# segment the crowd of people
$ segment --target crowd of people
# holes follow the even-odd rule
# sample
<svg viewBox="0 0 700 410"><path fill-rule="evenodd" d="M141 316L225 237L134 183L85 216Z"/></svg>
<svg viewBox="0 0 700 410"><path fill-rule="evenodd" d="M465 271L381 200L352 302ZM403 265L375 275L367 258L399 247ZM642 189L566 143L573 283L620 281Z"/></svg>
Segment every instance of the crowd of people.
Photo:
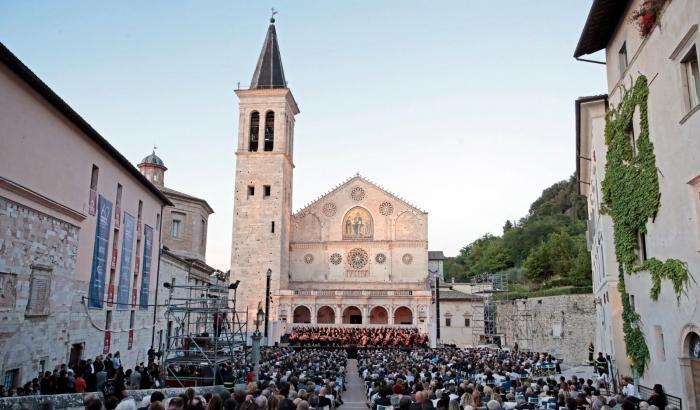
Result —
<svg viewBox="0 0 700 410"><path fill-rule="evenodd" d="M650 397L642 401L639 391L630 378L623 379L620 395L612 394L605 378L584 378L543 375L537 369L558 367L559 361L550 354L486 348L391 349L382 347L357 350L357 375L364 384L368 410L523 410L527 409L606 410L674 410L662 386L656 384ZM129 389L161 388L155 352L149 351L149 365L141 364L125 372L118 353L82 362L73 368L60 367L24 387L26 394L84 393L85 409L94 410L334 410L343 405L343 393L346 389L348 357L345 349L318 347L261 347L259 366L253 368L244 351L235 353L224 371L238 382L229 389L216 385L209 393L198 395L194 389L187 389L181 395L169 398L157 390L138 402L130 396ZM369 337L377 333L357 333Z"/></svg>
<svg viewBox="0 0 700 410"><path fill-rule="evenodd" d="M145 389L158 388L162 386L161 376L157 360L160 355L150 348L148 354L148 363L140 363L133 368L125 370L119 351L105 355L100 355L93 359L81 360L73 366L62 364L51 371L46 371L20 387L13 388L6 390L4 386L0 385L0 397L8 397L38 395L45 395L92 392L101 391L109 380L117 380L129 389Z"/></svg>
<svg viewBox="0 0 700 410"><path fill-rule="evenodd" d="M426 347L429 341L427 335L420 333L414 328L406 328L386 327L358 328L350 327L346 328L334 327L311 326L294 328L288 339L289 345L300 346L341 347L355 346L362 347L380 347L403 348Z"/></svg>
<svg viewBox="0 0 700 410"><path fill-rule="evenodd" d="M415 350L409 353L393 350L359 350L358 370L367 387L368 406L373 410L395 409L406 410L474 410L537 409L598 410L621 409L672 410L662 386L656 384L653 395L646 401L642 401L638 391L628 378L620 395L610 395L607 390L603 390L599 380L548 376L542 377L536 375L536 371L541 365L556 362L556 358L546 353L476 349L443 348L437 349Z"/></svg>
<svg viewBox="0 0 700 410"><path fill-rule="evenodd" d="M233 393L220 386L214 387L212 392L200 395L196 394L194 389L190 388L180 395L168 399L158 390L138 403L130 397L124 385L117 382L102 390L102 397L85 395L85 410L166 410L292 410L333 409L343 404L342 393L345 382L347 356L344 350L329 351L318 349L262 348L258 380L254 382L252 368L242 366L246 383L244 388L240 387L233 389Z"/></svg>

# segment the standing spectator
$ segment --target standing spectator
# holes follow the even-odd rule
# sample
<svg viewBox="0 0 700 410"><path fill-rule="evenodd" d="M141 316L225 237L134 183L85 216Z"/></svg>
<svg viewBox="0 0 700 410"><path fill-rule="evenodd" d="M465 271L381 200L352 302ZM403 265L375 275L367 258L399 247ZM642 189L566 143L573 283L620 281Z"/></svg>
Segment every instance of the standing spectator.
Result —
<svg viewBox="0 0 700 410"><path fill-rule="evenodd" d="M662 385L658 384L653 385L653 390L652 394L647 401L650 405L654 405L661 409L665 409L668 404L666 393L664 391Z"/></svg>
<svg viewBox="0 0 700 410"><path fill-rule="evenodd" d="M75 384L74 391L77 393L83 393L86 391L87 385L86 381L83 377L82 371L79 371L75 379L74 386Z"/></svg>
<svg viewBox="0 0 700 410"><path fill-rule="evenodd" d="M118 350L114 355L112 359L112 362L115 369L119 369L122 366L120 357L120 353Z"/></svg>

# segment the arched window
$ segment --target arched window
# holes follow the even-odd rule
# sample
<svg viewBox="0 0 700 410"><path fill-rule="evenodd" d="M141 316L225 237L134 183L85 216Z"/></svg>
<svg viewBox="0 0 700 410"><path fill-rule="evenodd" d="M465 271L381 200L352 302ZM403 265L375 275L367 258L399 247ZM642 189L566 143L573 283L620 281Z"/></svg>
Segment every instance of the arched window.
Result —
<svg viewBox="0 0 700 410"><path fill-rule="evenodd" d="M265 124L264 147L264 151L273 151L274 139L274 125L275 115L273 111L267 111L265 118Z"/></svg>
<svg viewBox="0 0 700 410"><path fill-rule="evenodd" d="M258 148L260 115L256 110L251 113L250 122L249 145L249 152L256 152Z"/></svg>

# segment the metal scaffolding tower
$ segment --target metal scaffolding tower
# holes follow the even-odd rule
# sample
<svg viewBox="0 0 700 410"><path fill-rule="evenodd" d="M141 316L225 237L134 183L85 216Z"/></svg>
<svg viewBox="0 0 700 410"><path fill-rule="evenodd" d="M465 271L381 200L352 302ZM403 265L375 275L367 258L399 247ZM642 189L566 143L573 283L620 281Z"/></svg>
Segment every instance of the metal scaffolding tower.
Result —
<svg viewBox="0 0 700 410"><path fill-rule="evenodd" d="M505 273L483 273L472 278L471 283L473 293L480 294L483 296L483 303L475 305L473 315L474 319L474 323L472 327L473 336L473 340L478 340L480 344L499 344L503 343L502 332L499 332L499 317L496 304L493 300L493 295L497 293L502 294L508 292L508 275Z"/></svg>
<svg viewBox="0 0 700 410"><path fill-rule="evenodd" d="M163 284L170 292L165 313L166 320L176 325L174 330L169 326L167 330L163 369L166 386L183 387L188 386L211 385L221 383L220 368L222 364L234 362L234 354L243 350L246 344L246 335L247 312L237 312L236 307L236 293L238 283L226 285L217 280L216 284L187 285Z"/></svg>

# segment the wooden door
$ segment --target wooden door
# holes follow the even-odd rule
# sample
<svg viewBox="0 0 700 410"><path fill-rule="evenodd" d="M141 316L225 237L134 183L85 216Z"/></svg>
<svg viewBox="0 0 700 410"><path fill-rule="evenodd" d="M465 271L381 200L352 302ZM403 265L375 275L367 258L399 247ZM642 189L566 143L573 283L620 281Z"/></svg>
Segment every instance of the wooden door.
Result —
<svg viewBox="0 0 700 410"><path fill-rule="evenodd" d="M695 395L695 402L700 404L700 359L691 359L691 367L693 384Z"/></svg>

